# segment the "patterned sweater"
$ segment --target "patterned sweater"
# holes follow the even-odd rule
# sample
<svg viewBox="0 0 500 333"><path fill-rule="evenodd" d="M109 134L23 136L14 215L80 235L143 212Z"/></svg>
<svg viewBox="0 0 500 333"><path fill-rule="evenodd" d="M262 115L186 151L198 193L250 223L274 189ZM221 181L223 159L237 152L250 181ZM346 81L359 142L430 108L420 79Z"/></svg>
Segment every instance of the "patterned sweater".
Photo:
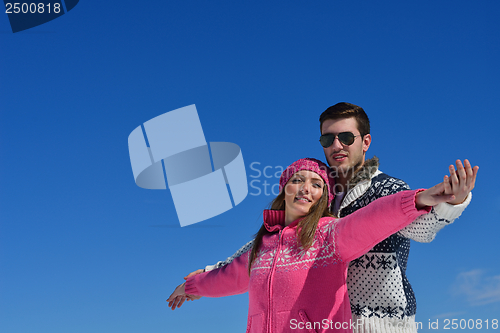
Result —
<svg viewBox="0 0 500 333"><path fill-rule="evenodd" d="M298 245L296 233L298 220L284 227L284 211L267 210L264 214L264 225L271 234L264 236L249 277L248 270L249 251L243 254L224 267L194 276L187 280L185 290L189 294L217 297L249 292L249 311L247 331L251 333L320 332L352 332L351 310L347 293L346 276L349 262L366 252L380 241L410 223L418 216L431 210L416 210L414 200L416 191L406 191L380 199L374 204L359 210L347 217L339 219L329 217L321 218L311 246L307 251Z"/></svg>
<svg viewBox="0 0 500 333"><path fill-rule="evenodd" d="M347 278L347 283L353 320L359 324L354 327L355 333L389 332L406 333L413 333L417 331L415 324L416 302L414 293L406 276L406 270L410 246L410 239L420 242L429 242L434 239L438 231L458 218L471 200L471 193L465 202L459 205L440 204L432 208L429 213L420 216L408 226L377 244L366 254L350 262ZM350 183L351 187L344 197L337 216L344 217L367 205L376 199L408 189L410 188L404 181L391 177L378 170L378 158L374 158L365 162L365 168L353 176ZM205 268L207 270L222 267L252 248L253 240L246 244L227 260Z"/></svg>

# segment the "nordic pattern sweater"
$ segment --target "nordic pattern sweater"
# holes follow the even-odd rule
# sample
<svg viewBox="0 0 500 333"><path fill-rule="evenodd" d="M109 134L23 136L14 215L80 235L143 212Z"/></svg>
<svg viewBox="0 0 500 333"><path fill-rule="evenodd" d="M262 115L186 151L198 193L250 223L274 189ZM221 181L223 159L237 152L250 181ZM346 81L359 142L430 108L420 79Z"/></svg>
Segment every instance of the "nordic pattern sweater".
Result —
<svg viewBox="0 0 500 333"><path fill-rule="evenodd" d="M429 212L429 210L416 210L414 198L417 191L405 191L384 198L341 219L325 218L320 219L312 246L306 251L297 244L296 230L298 219L288 226L284 227L284 211L265 210L264 215L264 224L271 234L264 236L249 277L248 268L249 251L234 259L231 263L220 268L192 277L186 281L186 293L211 297L218 297L249 292L248 333L317 332L352 332L353 326L346 282L347 270L350 262L367 252L377 243L409 224L418 216Z"/></svg>
<svg viewBox="0 0 500 333"><path fill-rule="evenodd" d="M355 333L417 333L417 327L415 322L416 308L416 300L414 292L406 275L406 271L410 249L410 240L421 242L431 242L442 228L450 224L459 217L471 200L472 194L469 194L465 202L459 205L452 205L443 203L436 206L427 214L419 216L414 222L377 244L367 253L352 261L349 266L347 280L348 289L354 321L358 323L355 327ZM410 189L404 181L389 176L376 168L374 173L369 176L367 180L360 181L344 198L338 213L340 217L347 216L385 196Z"/></svg>

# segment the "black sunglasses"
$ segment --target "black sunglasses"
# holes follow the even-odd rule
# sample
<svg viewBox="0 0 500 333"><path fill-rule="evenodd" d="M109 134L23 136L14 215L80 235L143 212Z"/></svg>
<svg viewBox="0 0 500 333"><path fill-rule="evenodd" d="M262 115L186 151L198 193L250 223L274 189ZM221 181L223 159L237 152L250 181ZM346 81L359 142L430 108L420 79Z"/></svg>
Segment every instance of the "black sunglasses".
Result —
<svg viewBox="0 0 500 333"><path fill-rule="evenodd" d="M322 135L321 135L319 140L321 144L324 148L326 148L332 145L336 137L338 137L339 141L344 145L351 146L354 142L356 137L357 137L361 135L357 135L355 136L353 133L349 132L342 132L337 135L330 133Z"/></svg>

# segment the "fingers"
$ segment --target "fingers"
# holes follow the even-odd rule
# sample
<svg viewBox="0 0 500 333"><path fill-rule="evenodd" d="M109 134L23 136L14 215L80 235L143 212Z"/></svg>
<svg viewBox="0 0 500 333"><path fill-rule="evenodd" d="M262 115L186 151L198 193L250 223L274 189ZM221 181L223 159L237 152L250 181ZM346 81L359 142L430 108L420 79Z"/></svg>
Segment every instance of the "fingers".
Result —
<svg viewBox="0 0 500 333"><path fill-rule="evenodd" d="M195 271L190 273L185 277L183 278L186 280L190 278L191 277L204 272L204 269L199 269Z"/></svg>
<svg viewBox="0 0 500 333"><path fill-rule="evenodd" d="M168 305L172 310L175 310L176 308L180 308L182 304L186 301L193 301L198 299L202 297L201 296L193 295L189 295L185 294L187 295L180 295L173 297L169 297L169 299L167 299Z"/></svg>
<svg viewBox="0 0 500 333"><path fill-rule="evenodd" d="M465 183L466 187L469 187L472 180L473 175L473 171L469 161L466 158L464 161L464 165L466 176L466 181Z"/></svg>
<svg viewBox="0 0 500 333"><path fill-rule="evenodd" d="M173 303L174 303L175 297L174 298L168 297L170 298L166 300L168 303L168 307L172 307Z"/></svg>
<svg viewBox="0 0 500 333"><path fill-rule="evenodd" d="M170 300L166 300L170 303L168 303L168 307L170 307L170 309L173 305L176 298L173 298L173 299L169 301Z"/></svg>
<svg viewBox="0 0 500 333"><path fill-rule="evenodd" d="M439 196L437 200L438 203L440 203L452 201L456 199L456 196L452 194L447 195Z"/></svg>
<svg viewBox="0 0 500 333"><path fill-rule="evenodd" d="M192 301L200 299L203 296L188 294L187 297L188 297L187 299L188 301Z"/></svg>
<svg viewBox="0 0 500 333"><path fill-rule="evenodd" d="M439 203L449 201L455 199L455 196L452 192L450 185L449 178L448 176L444 176L444 181L430 188L428 192L429 196L428 200L428 206L433 206Z"/></svg>
<svg viewBox="0 0 500 333"><path fill-rule="evenodd" d="M455 190L458 188L459 184L459 180L457 175L457 171L456 171L454 166L450 164L449 168L451 185L454 191Z"/></svg>
<svg viewBox="0 0 500 333"><path fill-rule="evenodd" d="M444 193L445 191L445 184L446 183L442 182L438 184L437 184L431 188L427 190L430 195L439 195Z"/></svg>
<svg viewBox="0 0 500 333"><path fill-rule="evenodd" d="M464 186L465 186L467 178L466 170L462 164L461 160L456 160L457 172L458 177L461 185Z"/></svg>
<svg viewBox="0 0 500 333"><path fill-rule="evenodd" d="M176 287L174 291L169 297L166 301L169 302L168 306L172 308L173 311L176 307L180 307L184 301L186 296L185 291L185 283L182 283L182 284Z"/></svg>
<svg viewBox="0 0 500 333"><path fill-rule="evenodd" d="M474 187L477 174L479 168L480 167L476 166L472 168L470 163L466 158L463 163L463 165L460 159L455 161L456 168L452 165L449 166L450 175L449 178L449 184L451 188L451 192L446 184L445 194L451 193L455 195L455 199L447 202L454 205L463 203L466 199L470 192Z"/></svg>
<svg viewBox="0 0 500 333"><path fill-rule="evenodd" d="M184 297L181 297L180 301L178 303L177 307L180 308L182 304L183 304L186 299L185 295Z"/></svg>
<svg viewBox="0 0 500 333"><path fill-rule="evenodd" d="M443 182L444 190L444 194L451 195L449 194L453 194L450 182L450 178L446 175L445 174Z"/></svg>
<svg viewBox="0 0 500 333"><path fill-rule="evenodd" d="M172 293L166 301L168 302L168 307L169 307L173 310L174 310L181 307L183 303L187 300L191 300L192 301L201 298L201 296L186 294L185 291L185 283L180 284L182 285L177 286L173 293ZM192 272L195 273L197 272Z"/></svg>
<svg viewBox="0 0 500 333"><path fill-rule="evenodd" d="M479 169L479 166L474 166L473 171L473 175L470 187L472 191L473 187L474 189L476 177Z"/></svg>
<svg viewBox="0 0 500 333"><path fill-rule="evenodd" d="M185 296L178 296L173 299L173 300L169 302L168 306L173 310L180 307L184 302L186 298Z"/></svg>
<svg viewBox="0 0 500 333"><path fill-rule="evenodd" d="M168 302L168 306L171 307L175 304L177 303L177 298L180 296L176 296L172 295L166 300Z"/></svg>
<svg viewBox="0 0 500 333"><path fill-rule="evenodd" d="M169 297L166 301L170 303L171 302L178 296L176 293L176 291L174 291Z"/></svg>
<svg viewBox="0 0 500 333"><path fill-rule="evenodd" d="M466 159L464 162L466 173L467 175L466 186L469 190L469 191L473 189L475 185L475 181L479 167L477 166L476 165L473 169L471 166L470 162Z"/></svg>
<svg viewBox="0 0 500 333"><path fill-rule="evenodd" d="M187 294L186 297L186 301L193 301L198 299L202 297L201 296L191 295L192 294Z"/></svg>
<svg viewBox="0 0 500 333"><path fill-rule="evenodd" d="M415 200L416 206L417 209L421 209L427 206L434 206L440 203L450 201L455 199L455 196L452 194L444 194L445 188L445 183L443 182L438 184L427 190L417 193Z"/></svg>
<svg viewBox="0 0 500 333"><path fill-rule="evenodd" d="M463 166L460 160L456 160L456 172L453 164L449 167L451 182L452 189L456 194L459 191L463 191L469 192L473 189L475 185L475 181L479 167L478 166L472 167L469 161L465 158Z"/></svg>

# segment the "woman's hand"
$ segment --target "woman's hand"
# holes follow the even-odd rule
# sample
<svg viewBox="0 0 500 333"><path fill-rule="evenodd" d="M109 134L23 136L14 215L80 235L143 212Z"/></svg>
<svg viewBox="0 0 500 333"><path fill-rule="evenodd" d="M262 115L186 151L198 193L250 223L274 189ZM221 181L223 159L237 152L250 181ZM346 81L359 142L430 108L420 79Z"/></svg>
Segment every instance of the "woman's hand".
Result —
<svg viewBox="0 0 500 333"><path fill-rule="evenodd" d="M455 196L452 194L446 194L446 187L450 191L449 178L443 182L436 185L429 189L423 191L416 194L415 201L415 205L417 209L422 209L428 206L434 206L440 203L454 200Z"/></svg>

